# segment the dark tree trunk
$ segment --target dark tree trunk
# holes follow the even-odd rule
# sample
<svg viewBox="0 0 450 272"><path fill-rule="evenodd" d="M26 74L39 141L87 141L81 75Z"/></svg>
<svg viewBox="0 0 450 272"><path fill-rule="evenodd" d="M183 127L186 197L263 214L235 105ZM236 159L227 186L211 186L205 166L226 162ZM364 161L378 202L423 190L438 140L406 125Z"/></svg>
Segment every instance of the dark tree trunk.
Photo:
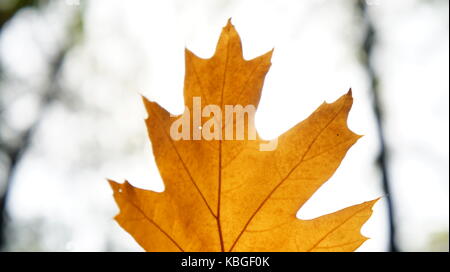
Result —
<svg viewBox="0 0 450 272"><path fill-rule="evenodd" d="M371 17L368 11L369 7L366 0L357 0L357 11L358 11L363 23L364 39L361 48L363 54L362 61L369 80L369 85L371 92L373 109L376 120L380 150L377 159L377 164L382 176L382 187L384 191L387 204L388 212L389 236L389 251L394 252L399 251L396 243L395 212L393 204L393 195L390 188L389 174L388 155L389 151L386 144L384 129L384 118L382 108L382 102L380 97L379 78L376 72L372 61L374 48L376 40L376 31Z"/></svg>

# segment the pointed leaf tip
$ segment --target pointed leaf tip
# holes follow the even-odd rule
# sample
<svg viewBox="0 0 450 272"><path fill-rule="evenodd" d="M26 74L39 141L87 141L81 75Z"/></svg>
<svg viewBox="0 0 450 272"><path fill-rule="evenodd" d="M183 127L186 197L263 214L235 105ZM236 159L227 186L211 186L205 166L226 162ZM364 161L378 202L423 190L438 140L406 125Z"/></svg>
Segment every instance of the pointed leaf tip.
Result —
<svg viewBox="0 0 450 272"><path fill-rule="evenodd" d="M232 21L231 23L232 17L230 17L227 21L227 25L225 26L233 26Z"/></svg>

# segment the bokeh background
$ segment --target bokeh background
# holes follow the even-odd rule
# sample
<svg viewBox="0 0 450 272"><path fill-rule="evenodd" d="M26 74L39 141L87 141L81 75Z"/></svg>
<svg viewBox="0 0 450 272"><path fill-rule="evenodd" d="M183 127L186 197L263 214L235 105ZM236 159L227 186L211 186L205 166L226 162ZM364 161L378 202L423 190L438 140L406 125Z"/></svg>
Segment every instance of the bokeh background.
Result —
<svg viewBox="0 0 450 272"><path fill-rule="evenodd" d="M183 112L184 46L203 58L213 54L220 31L230 16L242 39L245 59L251 59L275 47L272 67L267 76L259 109L256 116L257 128L264 138L275 137L306 117L325 100L331 102L352 88L355 102L349 117L349 128L364 136L349 152L334 176L314 195L298 213L298 218L312 218L367 200L382 196L371 218L363 228L363 234L371 238L358 251L448 251L449 205L449 2L445 0L368 0L248 1L220 0L166 1L72 0L48 1L26 0L0 0L0 249L4 251L138 251L142 250L112 218L118 211L105 178L122 181L126 178L136 186L161 192L164 188L154 161L143 120L146 115L139 95L157 101L173 113Z"/></svg>

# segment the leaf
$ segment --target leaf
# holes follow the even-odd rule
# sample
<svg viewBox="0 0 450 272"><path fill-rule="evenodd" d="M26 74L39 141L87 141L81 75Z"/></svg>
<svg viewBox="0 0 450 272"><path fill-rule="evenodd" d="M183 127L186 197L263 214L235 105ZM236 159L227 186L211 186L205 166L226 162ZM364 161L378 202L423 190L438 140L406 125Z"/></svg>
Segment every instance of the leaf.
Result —
<svg viewBox="0 0 450 272"><path fill-rule="evenodd" d="M375 200L356 205L310 220L300 220L296 218L297 211L335 171L348 150L360 137L347 128L347 117L352 104L351 90L332 104L324 103L308 118L280 136L276 148L271 151L261 151L261 144L268 142L258 138L252 140L248 132L242 140L192 140L174 140L171 133L171 126L175 120L189 120L188 124L193 126L189 136L209 130L215 126L206 128L206 117L202 118L200 126L195 126L193 97L200 97L203 105L219 105L222 113L226 105L258 105L265 75L269 69L272 51L249 61L243 59L240 38L230 21L223 29L214 56L209 59L201 59L186 49L186 70L184 92L186 110L182 115L172 116L163 108L156 103L143 98L148 115L146 123L157 165L165 184L165 191L161 193L135 188L127 182L121 184L110 181L120 213L116 217L117 222L147 251L353 251L367 239L360 234L360 228L370 217ZM246 130L254 128L254 121L247 115ZM223 136L228 125L216 124ZM238 123L234 120L231 124L235 129Z"/></svg>

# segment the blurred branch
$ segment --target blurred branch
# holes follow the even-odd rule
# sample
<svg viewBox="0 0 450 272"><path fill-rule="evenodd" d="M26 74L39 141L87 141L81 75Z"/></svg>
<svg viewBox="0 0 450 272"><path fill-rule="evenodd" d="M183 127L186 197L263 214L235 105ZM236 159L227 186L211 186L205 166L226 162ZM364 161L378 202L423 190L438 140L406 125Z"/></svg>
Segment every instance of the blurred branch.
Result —
<svg viewBox="0 0 450 272"><path fill-rule="evenodd" d="M3 28L4 24L13 18L17 13L19 11L24 8L29 7L37 6L42 1L36 0L18 0L14 1L10 1L2 5L7 5L3 9L0 5L0 33Z"/></svg>
<svg viewBox="0 0 450 272"><path fill-rule="evenodd" d="M364 35L364 39L361 48L363 54L362 61L370 82L370 87L372 95L372 103L377 125L379 143L380 147L380 151L378 155L377 162L379 168L382 176L382 185L387 203L388 212L389 234L389 251L394 252L399 251L396 242L396 228L393 203L393 196L390 188L389 175L389 169L387 161L388 155L388 150L386 145L383 119L382 102L380 97L379 78L376 72L372 61L374 48L376 40L376 31L371 17L368 10L368 5L366 0L357 0L357 10L363 21Z"/></svg>
<svg viewBox="0 0 450 272"><path fill-rule="evenodd" d="M17 137L18 144L11 145L4 141L0 138L0 151L8 158L8 163L5 167L5 172L6 180L4 185L4 189L0 196L0 251L5 245L5 231L8 217L7 212L7 205L14 178L15 172L23 157L29 149L31 145L35 130L37 129L44 118L47 110L52 103L57 100L61 91L60 81L62 67L67 56L71 49L79 40L82 31L81 24L81 9L76 9L76 13L74 16L74 20L67 31L71 34L67 36L66 44L60 48L58 52L54 55L53 60L50 64L50 71L46 86L40 97L39 108L31 125L20 133Z"/></svg>

